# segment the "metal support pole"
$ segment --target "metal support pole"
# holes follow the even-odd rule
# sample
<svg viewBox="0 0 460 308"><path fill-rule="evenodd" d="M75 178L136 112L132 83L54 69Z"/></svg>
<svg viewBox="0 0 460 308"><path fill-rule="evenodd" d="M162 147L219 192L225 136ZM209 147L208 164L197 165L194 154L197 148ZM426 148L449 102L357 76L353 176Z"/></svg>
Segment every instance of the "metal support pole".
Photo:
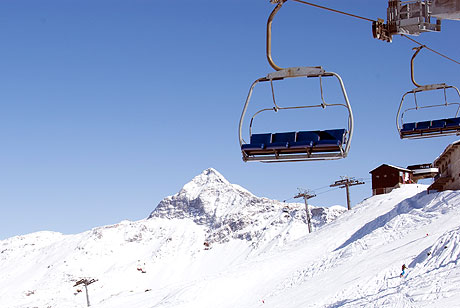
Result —
<svg viewBox="0 0 460 308"><path fill-rule="evenodd" d="M304 197L306 212L307 223L309 232L310 233L312 232L311 227L311 221L310 212L308 208L308 204L307 200L309 200L305 197Z"/></svg>
<svg viewBox="0 0 460 308"><path fill-rule="evenodd" d="M295 198L299 198L301 197L304 199L306 212L306 216L308 228L309 233L313 232L312 231L311 220L310 212L308 206L308 202L307 200L316 196L315 194L310 194L305 190L302 191L303 190L299 189L301 192L297 195L293 197Z"/></svg>
<svg viewBox="0 0 460 308"><path fill-rule="evenodd" d="M333 184L330 185L330 187L335 187L346 188L347 206L348 210L351 210L350 194L349 189L350 186L359 185L365 184L365 182L361 182L357 180L353 179L355 178L342 177L342 179L337 181Z"/></svg>
<svg viewBox="0 0 460 308"><path fill-rule="evenodd" d="M84 285L85 285L86 296L87 302L87 306L90 307L90 304L88 290L86 282Z"/></svg>
<svg viewBox="0 0 460 308"><path fill-rule="evenodd" d="M345 186L346 190L347 204L348 211L349 210L351 210L350 197L349 189L349 185L347 185Z"/></svg>
<svg viewBox="0 0 460 308"><path fill-rule="evenodd" d="M76 282L74 286L75 287L82 284L86 287L85 288L86 294L87 306L90 307L89 295L87 286L97 281L97 279L89 279L83 278Z"/></svg>

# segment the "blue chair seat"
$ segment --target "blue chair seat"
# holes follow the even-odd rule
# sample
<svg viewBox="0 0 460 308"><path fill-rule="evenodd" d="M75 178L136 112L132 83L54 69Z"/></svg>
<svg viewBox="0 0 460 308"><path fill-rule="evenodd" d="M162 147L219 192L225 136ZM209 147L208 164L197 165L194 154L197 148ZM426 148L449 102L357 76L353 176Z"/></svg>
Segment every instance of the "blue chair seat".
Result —
<svg viewBox="0 0 460 308"><path fill-rule="evenodd" d="M331 135L334 139L339 140L342 144L346 133L346 130L344 129L334 129L332 130L325 130L324 133ZM321 141L321 138L320 139Z"/></svg>
<svg viewBox="0 0 460 308"><path fill-rule="evenodd" d="M420 122L417 122L416 125L416 130L425 130L429 129L431 125L431 121L424 121Z"/></svg>
<svg viewBox="0 0 460 308"><path fill-rule="evenodd" d="M449 119L445 119L446 123L446 127L452 128L453 127L460 127L460 118L447 118Z"/></svg>
<svg viewBox="0 0 460 308"><path fill-rule="evenodd" d="M313 146L314 144L314 143L311 139L310 141L304 140L305 141L301 141L295 142L289 145L289 148L294 148L292 149L299 148L308 148Z"/></svg>
<svg viewBox="0 0 460 308"><path fill-rule="evenodd" d="M261 143L253 143L255 144L249 143L251 144L243 144L241 147L242 150L260 150L265 148L265 144Z"/></svg>
<svg viewBox="0 0 460 308"><path fill-rule="evenodd" d="M315 145L315 147L321 147L336 146L340 146L341 144L340 140L319 140Z"/></svg>
<svg viewBox="0 0 460 308"><path fill-rule="evenodd" d="M314 152L341 152L347 131L344 129L332 129L334 130L314 131L303 131L295 132L255 134L251 135L251 143L242 145L241 148L246 155L253 156L275 155L277 157L288 157L291 155L299 154L310 155Z"/></svg>
<svg viewBox="0 0 460 308"><path fill-rule="evenodd" d="M460 118L446 118L448 119L443 119L410 123L403 124L402 128L400 131L401 138L419 138L437 136L441 136L451 134L460 131Z"/></svg>
<svg viewBox="0 0 460 308"><path fill-rule="evenodd" d="M346 131L345 129L335 129L333 130L329 130L321 131L319 132L320 138L320 140L314 145L313 150L314 151L339 151L344 139Z"/></svg>
<svg viewBox="0 0 460 308"><path fill-rule="evenodd" d="M299 148L307 148L312 147L315 143L319 141L319 137L318 132L310 131L299 131L297 134L295 142L289 144L289 147L294 149Z"/></svg>
<svg viewBox="0 0 460 308"><path fill-rule="evenodd" d="M332 130L328 130L320 131L319 134L320 138L319 143L323 143L322 140L325 143L331 142L326 140L329 140L338 141L341 143L343 143L346 131L345 129L334 129Z"/></svg>
<svg viewBox="0 0 460 308"><path fill-rule="evenodd" d="M413 132L415 130L416 124L417 123L406 123L402 125L401 133L406 133Z"/></svg>
<svg viewBox="0 0 460 308"><path fill-rule="evenodd" d="M272 134L270 133L264 133L260 134L252 134L250 138L250 143L248 144L244 144L241 146L241 150L246 151L254 151L261 150L265 149L267 144L270 144Z"/></svg>
<svg viewBox="0 0 460 308"><path fill-rule="evenodd" d="M431 122L430 129L440 129L444 128L446 124L446 120L434 120L432 121Z"/></svg>
<svg viewBox="0 0 460 308"><path fill-rule="evenodd" d="M268 149L278 149L280 150L288 148L290 143L295 142L296 134L296 132L287 132L285 133L276 133L272 134L272 142L265 147Z"/></svg>
<svg viewBox="0 0 460 308"><path fill-rule="evenodd" d="M285 149L289 147L289 143L287 142L274 142L276 143L271 143L266 146L266 149L275 149L273 150L280 149Z"/></svg>

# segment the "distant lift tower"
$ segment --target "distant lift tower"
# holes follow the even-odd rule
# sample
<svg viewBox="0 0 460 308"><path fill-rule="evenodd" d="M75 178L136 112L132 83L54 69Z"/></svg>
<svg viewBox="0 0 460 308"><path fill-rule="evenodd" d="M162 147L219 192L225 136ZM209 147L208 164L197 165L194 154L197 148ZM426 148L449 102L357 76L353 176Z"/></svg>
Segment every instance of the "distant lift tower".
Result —
<svg viewBox="0 0 460 308"><path fill-rule="evenodd" d="M84 278L76 282L74 286L75 287L82 284L86 287L85 288L86 294L87 306L90 307L90 304L88 290L87 286L97 281L97 279L88 279Z"/></svg>
<svg viewBox="0 0 460 308"><path fill-rule="evenodd" d="M384 20L380 19L373 23L373 37L388 42L392 42L392 36L398 34L419 35L423 32L434 32L441 31L441 19L456 20L460 20L460 0L413 0L409 1L389 0L387 12L387 22L385 25ZM436 19L433 23L432 18Z"/></svg>
<svg viewBox="0 0 460 308"><path fill-rule="evenodd" d="M303 198L305 203L306 213L307 222L309 233L313 232L312 231L311 222L311 218L307 200L311 198L316 197L316 194L309 193L307 190L301 189L299 188L300 193L293 197L296 198Z"/></svg>
<svg viewBox="0 0 460 308"><path fill-rule="evenodd" d="M347 204L348 211L349 210L351 210L350 197L349 188L350 186L359 185L365 184L365 182L361 182L357 180L353 179L355 178L342 177L342 179L337 181L333 184L330 185L330 187L335 187L346 188Z"/></svg>

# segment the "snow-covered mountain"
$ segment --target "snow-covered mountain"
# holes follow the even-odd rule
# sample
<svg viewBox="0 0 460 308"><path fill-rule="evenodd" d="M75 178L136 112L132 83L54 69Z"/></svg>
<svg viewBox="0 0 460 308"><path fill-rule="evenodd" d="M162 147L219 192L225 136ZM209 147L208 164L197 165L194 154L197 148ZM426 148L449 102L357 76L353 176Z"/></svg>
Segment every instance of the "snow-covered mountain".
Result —
<svg viewBox="0 0 460 308"><path fill-rule="evenodd" d="M305 221L305 209L302 203L285 203L255 196L240 186L229 183L219 172L211 168L206 170L184 186L179 193L161 201L147 219L134 222L124 221L115 225L100 227L77 235L65 235L53 232L41 232L11 238L0 242L0 307L78 307L85 301L78 291L75 296L73 284L83 277L93 277L100 281L94 286L111 290L102 301L106 301L118 294L127 294L131 290L163 288L165 284L183 283L216 274L235 262L243 262L251 255L263 253L309 234ZM342 207L337 206L332 208L311 207L313 228L317 229L336 218L346 210ZM150 284L151 275L160 279ZM131 286L124 285L123 281L129 281L132 277ZM210 253L211 249L221 253ZM196 264L207 264L205 268ZM220 256L225 251L226 258ZM145 274L138 278L139 273Z"/></svg>
<svg viewBox="0 0 460 308"><path fill-rule="evenodd" d="M227 242L231 239L239 239L251 242L253 247L275 240L279 242L291 241L307 234L305 205L300 203L287 204L279 201L258 197L238 185L229 183L222 175L213 168L209 168L185 185L177 195L164 198L148 218L188 219L207 228L207 235L205 241L208 245ZM345 211L344 207L336 206L329 208L310 207L312 218L313 230L335 219Z"/></svg>
<svg viewBox="0 0 460 308"><path fill-rule="evenodd" d="M147 219L134 222L124 221L119 224L97 228L77 235L64 235L52 232L39 232L0 241L0 307L15 308L87 307L84 287L72 287L81 277L98 279L88 287L92 307L108 308L237 307L286 307L458 307L460 300L460 192L449 191L428 195L423 185L406 185L387 194L368 198L349 212L341 208L312 208L314 232L308 235L303 204L288 204L255 196L241 187L230 183L214 169L208 169L184 186L178 194L164 199ZM408 265L407 276L399 277L402 263Z"/></svg>

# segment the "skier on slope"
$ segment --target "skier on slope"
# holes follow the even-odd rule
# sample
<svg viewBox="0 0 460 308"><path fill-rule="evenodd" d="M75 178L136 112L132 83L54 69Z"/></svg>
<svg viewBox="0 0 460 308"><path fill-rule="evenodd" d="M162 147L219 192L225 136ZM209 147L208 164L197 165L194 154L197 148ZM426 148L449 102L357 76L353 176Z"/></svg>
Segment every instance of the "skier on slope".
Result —
<svg viewBox="0 0 460 308"><path fill-rule="evenodd" d="M405 269L407 269L406 265L404 263L402 266L402 271L400 275L400 277L403 277L405 274Z"/></svg>

